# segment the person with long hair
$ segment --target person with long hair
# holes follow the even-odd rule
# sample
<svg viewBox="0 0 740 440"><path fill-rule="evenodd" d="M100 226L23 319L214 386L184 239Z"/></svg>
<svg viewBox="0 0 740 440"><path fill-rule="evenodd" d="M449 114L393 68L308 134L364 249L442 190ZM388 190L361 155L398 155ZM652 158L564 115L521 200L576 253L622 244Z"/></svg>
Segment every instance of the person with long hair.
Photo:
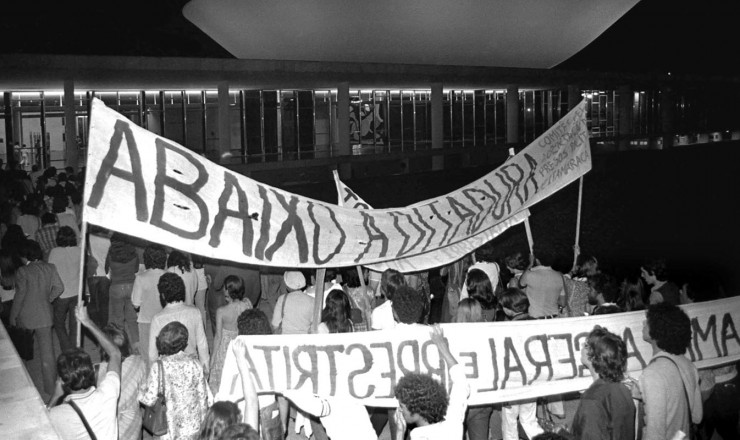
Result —
<svg viewBox="0 0 740 440"><path fill-rule="evenodd" d="M160 358L152 363L145 386L140 389L138 397L142 405L150 406L154 404L160 391L160 375L163 374L164 392L167 409L168 432L162 436L153 438L165 440L197 440L201 429L201 422L205 417L213 399L212 394L206 382L204 369L198 360L184 351L188 345L189 333L185 325L177 321L172 321L164 326L156 337L156 347Z"/></svg>
<svg viewBox="0 0 740 440"><path fill-rule="evenodd" d="M345 292L339 288L334 288L328 294L325 302L325 306L322 312L322 320L317 329L317 333L342 333L353 332L354 328L351 319L351 304L349 298Z"/></svg>
<svg viewBox="0 0 740 440"><path fill-rule="evenodd" d="M464 427L468 434L469 440L487 440L491 415L493 410L493 405L484 405L486 406L469 407L465 417ZM486 322L482 306L478 300L474 298L465 298L458 303L457 313L454 322L459 323L465 323Z"/></svg>
<svg viewBox="0 0 740 440"><path fill-rule="evenodd" d="M529 438L533 438L544 431L538 423L536 415L537 405L536 400L531 400L513 404L505 404L502 408L501 413L501 417L503 440L517 440L520 438L518 425L520 425ZM501 294L500 303L508 321L523 321L533 319L528 315L529 305L529 301L527 296L521 289L514 287L509 287Z"/></svg>
<svg viewBox="0 0 740 440"><path fill-rule="evenodd" d="M75 233L69 226L63 226L58 231L56 240L57 246L50 251L48 258L49 262L55 266L62 280L64 287L63 294L52 303L54 315L53 319L55 331L62 351L65 351L76 346L77 323L74 317L77 304L80 286L79 282L80 268L80 248L77 244L77 238Z"/></svg>
<svg viewBox="0 0 740 440"><path fill-rule="evenodd" d="M200 435L197 440L220 440L222 433L227 427L241 422L241 413L238 407L235 403L228 401L220 401L214 403L209 409L201 425Z"/></svg>
<svg viewBox="0 0 740 440"><path fill-rule="evenodd" d="M356 267L349 267L342 273L342 277L345 283L344 288L352 303L353 311L357 311L361 312L352 317L355 331L363 331L370 330L371 326L371 317L373 305L373 299L374 293L370 287L361 283L360 275ZM356 315L359 319L355 319Z"/></svg>
<svg viewBox="0 0 740 440"><path fill-rule="evenodd" d="M468 297L477 300L480 304L483 310L484 320L488 322L496 321L497 306L498 304L495 294L495 290L498 284L498 271L496 263L478 263L470 268L467 274L466 281L467 295L463 295L463 298Z"/></svg>
<svg viewBox="0 0 740 440"><path fill-rule="evenodd" d="M591 288L588 283L588 279L599 273L598 262L596 258L592 256L582 254L577 257L576 265L573 271L563 277L566 297L566 312L567 316L572 317L583 316L587 315L588 297Z"/></svg>
<svg viewBox="0 0 740 440"><path fill-rule="evenodd" d="M194 305L196 291L199 289L198 280L198 275L192 265L191 260L188 254L177 250L172 250L169 255L167 262L167 271L170 272L175 273L181 277L185 285L186 292L185 303L187 305Z"/></svg>
<svg viewBox="0 0 740 440"><path fill-rule="evenodd" d="M214 394L218 390L221 380L221 375L229 344L238 334L237 320L241 313L253 307L249 300L245 298L245 289L243 281L240 277L234 275L230 275L226 277L224 284L226 293L225 297L227 304L218 309L216 315L216 333L214 337L213 355L211 359L209 384Z"/></svg>
<svg viewBox="0 0 740 440"><path fill-rule="evenodd" d="M101 330L119 349L122 361L121 374L120 395L118 401L118 411L117 415L119 439L137 439L141 437L142 427L142 416L138 400L138 391L146 379L146 365L142 356L135 354L133 348L126 332L123 328L115 324L110 324ZM106 351L101 349L101 364L99 365L97 382L99 387L105 377L110 357Z"/></svg>
<svg viewBox="0 0 740 440"><path fill-rule="evenodd" d="M109 323L113 323L126 328L133 344L138 346L139 338L137 315L132 302L132 292L136 274L139 269L139 257L136 249L125 234L114 233L110 240L111 244L106 258L105 269L110 274L109 301Z"/></svg>

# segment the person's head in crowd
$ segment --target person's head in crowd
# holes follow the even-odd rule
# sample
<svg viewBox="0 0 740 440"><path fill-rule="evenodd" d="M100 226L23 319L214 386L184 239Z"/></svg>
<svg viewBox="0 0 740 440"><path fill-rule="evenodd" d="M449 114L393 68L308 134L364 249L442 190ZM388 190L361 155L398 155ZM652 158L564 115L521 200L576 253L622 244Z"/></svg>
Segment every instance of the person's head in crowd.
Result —
<svg viewBox="0 0 740 440"><path fill-rule="evenodd" d="M652 344L654 353L660 350L676 355L683 355L691 342L691 323L687 314L679 307L670 303L662 302L663 303L653 304L647 308L646 317L643 327L643 339L647 342Z"/></svg>
<svg viewBox="0 0 740 440"><path fill-rule="evenodd" d="M172 250L168 257L167 264L167 268L177 267L180 271L185 272L189 272L191 269L191 264L189 256L185 253L178 250Z"/></svg>
<svg viewBox="0 0 740 440"><path fill-rule="evenodd" d="M40 212L40 206L37 199L33 198L29 198L25 200L20 204L20 210L22 215L39 216Z"/></svg>
<svg viewBox="0 0 740 440"><path fill-rule="evenodd" d="M238 335L270 335L274 333L269 319L263 311L259 309L247 309L238 316L237 321Z"/></svg>
<svg viewBox="0 0 740 440"><path fill-rule="evenodd" d="M589 278L588 283L590 287L588 294L588 302L592 305L601 305L605 303L616 304L619 297L619 288L614 278L609 275L603 273L599 273Z"/></svg>
<svg viewBox="0 0 740 440"><path fill-rule="evenodd" d="M408 324L416 324L421 322L425 309L425 302L420 293L410 286L402 285L396 289L393 294L392 305L393 314L397 322Z"/></svg>
<svg viewBox="0 0 740 440"><path fill-rule="evenodd" d="M65 172L61 172L57 174L57 182L60 184L66 184L67 180L67 175Z"/></svg>
<svg viewBox="0 0 740 440"><path fill-rule="evenodd" d="M76 234L72 228L68 226L63 226L57 231L56 241L57 247L73 247L77 245L77 238Z"/></svg>
<svg viewBox="0 0 740 440"><path fill-rule="evenodd" d="M472 268L467 272L466 285L469 297L477 300L484 309L492 309L496 307L497 303L494 291L495 287L492 283L490 277L481 269Z"/></svg>
<svg viewBox="0 0 740 440"><path fill-rule="evenodd" d="M89 354L81 348L72 348L62 353L57 359L57 373L62 383L62 389L67 393L77 393L89 389L96 384L96 375L94 367Z"/></svg>
<svg viewBox="0 0 740 440"><path fill-rule="evenodd" d="M458 323L480 322L484 321L482 308L479 302L473 298L465 298L459 302L456 314L452 321Z"/></svg>
<svg viewBox="0 0 740 440"><path fill-rule="evenodd" d="M620 287L620 305L627 311L632 311L643 310L646 308L645 293L644 285L639 275L635 277L626 277L623 281Z"/></svg>
<svg viewBox="0 0 740 440"><path fill-rule="evenodd" d="M399 403L399 408L406 422L410 424L424 425L438 423L444 419L449 403L449 397L444 386L430 376L416 373L410 373L403 376L398 382L394 390L394 394Z"/></svg>
<svg viewBox="0 0 740 440"><path fill-rule="evenodd" d="M349 299L345 292L340 288L334 288L329 291L325 301L325 306L322 312L321 320L328 328L330 333L343 333L352 331L352 324L350 320L351 314L351 304Z"/></svg>
<svg viewBox="0 0 740 440"><path fill-rule="evenodd" d="M83 202L83 197L81 192L76 190L70 185L68 187L68 193L70 200L73 205L79 205Z"/></svg>
<svg viewBox="0 0 740 440"><path fill-rule="evenodd" d="M248 424L244 423L237 423L239 424L234 424L226 428L220 436L219 440L261 440L258 432Z"/></svg>
<svg viewBox="0 0 740 440"><path fill-rule="evenodd" d="M589 277L595 275L599 273L599 269L598 260L593 255L580 254L577 259L576 264L576 268L572 275L579 278Z"/></svg>
<svg viewBox="0 0 740 440"><path fill-rule="evenodd" d="M69 203L68 197L64 194L57 194L53 196L52 208L53 212L58 214L60 213L64 213Z"/></svg>
<svg viewBox="0 0 740 440"><path fill-rule="evenodd" d="M500 302L503 310L507 317L512 318L520 315L527 314L529 307L529 301L527 296L521 289L515 288L506 288L501 296Z"/></svg>
<svg viewBox="0 0 740 440"><path fill-rule="evenodd" d="M504 259L504 264L509 270L512 274L518 274L523 272L528 266L528 262L523 253L518 251L508 255Z"/></svg>
<svg viewBox="0 0 740 440"><path fill-rule="evenodd" d="M665 282L668 278L668 270L667 263L665 259L660 258L651 260L642 265L641 270L641 275L647 284L652 285L656 284L658 282Z"/></svg>
<svg viewBox="0 0 740 440"><path fill-rule="evenodd" d="M126 263L136 258L138 254L129 237L122 233L114 232L110 239L111 243L109 250L109 254L111 262Z"/></svg>
<svg viewBox="0 0 740 440"><path fill-rule="evenodd" d="M19 251L19 255L21 258L31 262L41 260L43 257L43 253L39 243L33 240L25 240L21 245Z"/></svg>
<svg viewBox="0 0 740 440"><path fill-rule="evenodd" d="M43 225L56 224L58 220L56 214L55 214L51 212L45 212L41 217L41 223L43 227Z"/></svg>
<svg viewBox="0 0 740 440"><path fill-rule="evenodd" d="M160 301L163 306L167 304L179 302L184 302L186 298L186 292L183 279L177 274L168 272L161 275L157 285L160 296Z"/></svg>
<svg viewBox="0 0 740 440"><path fill-rule="evenodd" d="M187 347L189 334L187 327L178 321L172 321L164 326L156 338L156 347L160 356L167 356L172 355L184 350Z"/></svg>
<svg viewBox="0 0 740 440"><path fill-rule="evenodd" d="M23 244L27 239L25 234L21 226L16 224L9 224L5 233L2 238L0 247L7 249L16 250L20 253L20 249Z"/></svg>
<svg viewBox="0 0 740 440"><path fill-rule="evenodd" d="M241 413L237 405L230 401L217 401L208 410L204 419L201 424L200 434L198 440L219 440L224 430L230 426L239 423L241 419Z"/></svg>
<svg viewBox="0 0 740 440"><path fill-rule="evenodd" d="M118 348L121 354L121 359L122 361L134 353L133 347L126 331L122 326L116 323L108 323L102 330ZM109 361L109 355L101 348L100 353L101 359L106 362Z"/></svg>
<svg viewBox="0 0 740 440"><path fill-rule="evenodd" d="M298 271L286 271L283 277L287 288L289 292L302 290L306 285L306 278L302 272Z"/></svg>
<svg viewBox="0 0 740 440"><path fill-rule="evenodd" d="M392 301L396 291L402 286L406 286L406 281L403 275L399 271L392 269L387 269L382 273L379 287L380 293L388 300Z"/></svg>
<svg viewBox="0 0 740 440"><path fill-rule="evenodd" d="M597 325L593 329L589 334L581 351L581 362L600 378L608 382L619 383L624 379L627 363L627 352L626 345L622 339L617 335L608 331L607 329Z"/></svg>
<svg viewBox="0 0 740 440"><path fill-rule="evenodd" d="M199 269L204 267L205 262L206 258L201 255L196 254L192 254L190 255L191 259L193 268Z"/></svg>
<svg viewBox="0 0 740 440"><path fill-rule="evenodd" d="M57 171L56 167L52 166L49 166L44 172L44 176L48 178L52 178L56 177L57 173Z"/></svg>
<svg viewBox="0 0 740 440"><path fill-rule="evenodd" d="M346 286L350 288L354 289L362 285L360 277L358 272L355 267L344 268L346 269L342 273L342 278Z"/></svg>
<svg viewBox="0 0 740 440"><path fill-rule="evenodd" d="M66 166L68 167L65 167L65 172L67 175L68 176L73 176L74 174L74 167L70 166Z"/></svg>
<svg viewBox="0 0 740 440"><path fill-rule="evenodd" d="M165 265L167 260L167 255L164 247L158 244L153 244L153 243L146 246L143 253L143 257L144 265L146 269L165 269Z"/></svg>
<svg viewBox="0 0 740 440"><path fill-rule="evenodd" d="M228 302L237 301L242 301L245 295L245 289L243 281L240 276L233 275L229 275L224 279L225 295Z"/></svg>

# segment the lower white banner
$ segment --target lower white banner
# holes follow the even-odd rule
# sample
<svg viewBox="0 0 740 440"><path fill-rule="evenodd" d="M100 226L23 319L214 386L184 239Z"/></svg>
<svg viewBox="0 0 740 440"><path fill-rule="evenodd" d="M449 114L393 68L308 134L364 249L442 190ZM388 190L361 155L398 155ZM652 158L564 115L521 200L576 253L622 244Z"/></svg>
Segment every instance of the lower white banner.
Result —
<svg viewBox="0 0 740 440"><path fill-rule="evenodd" d="M465 370L471 388L470 405L507 402L586 389L592 381L588 370L580 362L580 351L588 334L595 325L600 325L624 338L628 352L628 375L636 379L652 356L651 346L642 337L645 311L586 317L492 323L443 324L443 329L453 354ZM241 336L248 344L247 359L258 392L279 392L286 389L305 389L322 396L340 396L358 399L368 406L396 406L393 390L399 379L409 372L429 374L449 386L446 368L429 336L431 328L415 324L391 330L338 334L303 335ZM691 319L693 338L687 355L699 369L740 360L740 339L736 324L740 322L740 297L682 306ZM229 350L224 367L219 392L219 399L235 401L242 397L240 379L233 352Z"/></svg>

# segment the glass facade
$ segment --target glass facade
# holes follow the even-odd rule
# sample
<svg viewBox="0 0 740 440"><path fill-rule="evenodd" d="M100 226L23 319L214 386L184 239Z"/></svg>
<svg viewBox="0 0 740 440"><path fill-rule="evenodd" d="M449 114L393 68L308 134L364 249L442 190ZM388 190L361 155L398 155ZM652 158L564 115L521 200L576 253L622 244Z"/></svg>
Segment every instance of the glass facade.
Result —
<svg viewBox="0 0 740 440"><path fill-rule="evenodd" d="M361 155L429 150L432 144L432 90L349 90L349 151L338 152L337 90L289 90L229 90L228 95L228 143L221 140L219 97L217 90L80 91L73 93L77 142L82 159L87 141L89 102L94 96L136 124L223 164L255 163L325 158L345 154ZM64 93L59 91L17 92L2 93L0 109L5 124L0 125L0 157L7 160L5 143L9 138L18 143L16 157L29 170L32 164L63 166L65 158L65 132ZM468 90L444 89L442 95L442 142L444 148L494 147L507 144L507 99L511 99L504 90ZM587 98L588 127L598 146L619 135L620 99L632 99L631 137L659 136L663 128L661 90L635 90L632 97L620 96L617 90L583 90L581 94ZM563 89L548 90L521 90L516 97L519 101L518 137L521 145L530 143L568 112L568 91ZM712 107L698 94L675 96L675 128L677 133L690 133L712 128Z"/></svg>

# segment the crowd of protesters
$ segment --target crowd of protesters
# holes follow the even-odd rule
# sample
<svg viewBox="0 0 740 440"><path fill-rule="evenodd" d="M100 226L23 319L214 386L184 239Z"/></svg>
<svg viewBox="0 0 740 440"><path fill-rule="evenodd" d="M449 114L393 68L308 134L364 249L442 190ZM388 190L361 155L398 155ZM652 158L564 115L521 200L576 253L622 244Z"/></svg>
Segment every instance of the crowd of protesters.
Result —
<svg viewBox="0 0 740 440"><path fill-rule="evenodd" d="M711 438L715 433L725 439L739 438L740 382L735 364L699 371L684 355L691 341L691 323L680 305L725 296L691 279L672 281L665 259L646 261L625 272L602 267L595 256L579 255L575 267L558 272L548 260L548 252L517 252L488 262L471 254L432 272L403 273L390 269L380 273L358 268L327 268L323 286L316 286L315 271L255 267L207 258L90 225L86 244L80 234L83 171L49 169L27 173L12 165L0 171L0 275L2 282L2 320L5 327L34 330L33 357L41 362L34 381L49 407L50 419L62 438L137 439L149 436L142 427L142 411L163 393L167 404L168 433L162 439L284 439L290 426L317 440L350 438L377 439L387 429L393 439L488 439L491 435L490 420L500 413L502 438L646 439ZM569 427L545 426L537 416L538 407L565 420L563 405L558 399L516 401L498 405L467 407L470 388L437 323L500 322L610 314L645 310L644 339L653 349L652 357L637 382L626 375L627 353L624 340L609 330L608 318L590 332L580 357L594 381L581 397ZM239 335L339 333L400 329L427 326L431 338L447 368L453 386L448 390L428 375L409 373L399 380L394 390L398 409L365 407L354 401L290 390L274 395L257 395L246 360L247 347ZM230 349L235 353L245 401L242 405L218 400L224 363ZM320 318L313 315L316 295L324 296ZM100 350L101 363L93 363L89 347ZM87 338L88 348L79 348L77 340ZM77 335L77 322L83 327L83 335Z"/></svg>

